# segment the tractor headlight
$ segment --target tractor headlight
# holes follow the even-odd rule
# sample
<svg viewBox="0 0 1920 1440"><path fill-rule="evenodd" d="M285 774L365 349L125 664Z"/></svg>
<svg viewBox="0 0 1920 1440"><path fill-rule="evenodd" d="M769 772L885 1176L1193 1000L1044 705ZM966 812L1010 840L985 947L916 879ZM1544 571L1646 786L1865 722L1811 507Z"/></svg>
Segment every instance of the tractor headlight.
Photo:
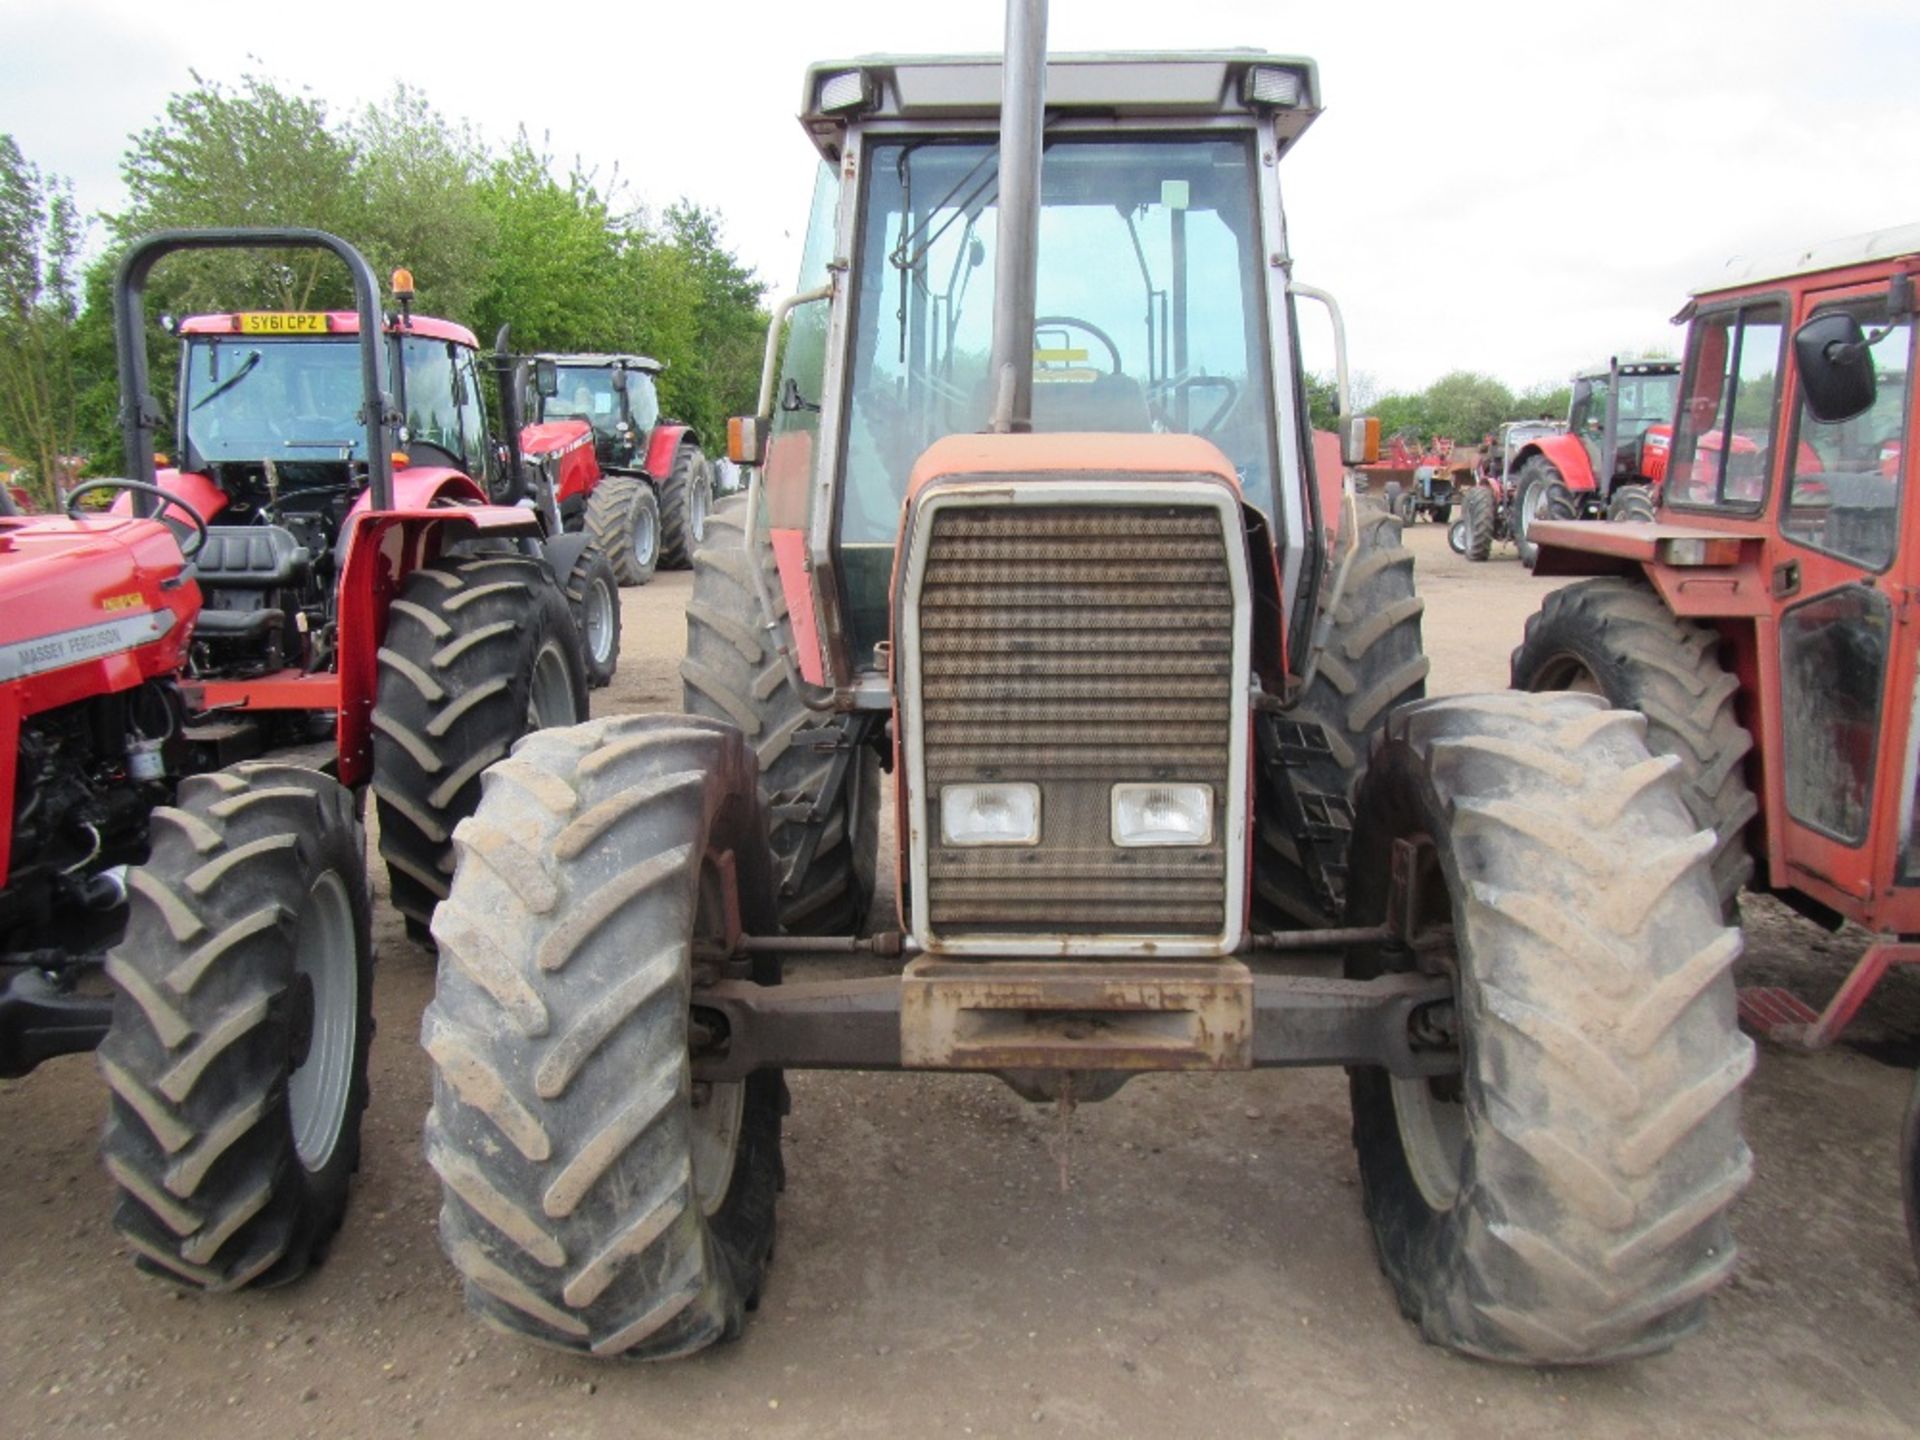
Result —
<svg viewBox="0 0 1920 1440"><path fill-rule="evenodd" d="M1212 789L1204 784L1122 783L1114 786L1111 793L1111 836L1118 846L1201 846L1212 840Z"/></svg>
<svg viewBox="0 0 1920 1440"><path fill-rule="evenodd" d="M830 113L861 108L869 103L871 91L865 70L849 70L826 76L820 83L818 94L818 108L823 112Z"/></svg>
<svg viewBox="0 0 1920 1440"><path fill-rule="evenodd" d="M940 804L942 843L955 846L998 845L1035 845L1040 839L1040 787L1030 782L950 785L942 788Z"/></svg>
<svg viewBox="0 0 1920 1440"><path fill-rule="evenodd" d="M1247 71L1243 83L1243 99L1247 104L1280 108L1292 108L1301 104L1304 88L1304 76L1296 70L1267 66L1254 66Z"/></svg>

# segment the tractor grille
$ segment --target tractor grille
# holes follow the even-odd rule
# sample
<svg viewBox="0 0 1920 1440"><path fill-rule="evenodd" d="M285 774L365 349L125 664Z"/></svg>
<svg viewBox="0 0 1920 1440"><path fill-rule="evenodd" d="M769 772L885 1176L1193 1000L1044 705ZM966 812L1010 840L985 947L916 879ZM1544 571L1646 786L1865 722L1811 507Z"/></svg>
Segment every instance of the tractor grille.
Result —
<svg viewBox="0 0 1920 1440"><path fill-rule="evenodd" d="M1209 506L947 508L934 514L919 595L919 672L924 754L923 834L927 837L926 919L940 937L1068 935L1211 935L1223 932L1228 888L1224 844L1234 714L1232 586L1220 514ZM1111 841L1110 788L1126 781L1197 781L1213 787L1214 841L1203 848L1122 848ZM938 797L947 783L1033 781L1041 791L1041 841L1032 847L952 847L941 844Z"/></svg>

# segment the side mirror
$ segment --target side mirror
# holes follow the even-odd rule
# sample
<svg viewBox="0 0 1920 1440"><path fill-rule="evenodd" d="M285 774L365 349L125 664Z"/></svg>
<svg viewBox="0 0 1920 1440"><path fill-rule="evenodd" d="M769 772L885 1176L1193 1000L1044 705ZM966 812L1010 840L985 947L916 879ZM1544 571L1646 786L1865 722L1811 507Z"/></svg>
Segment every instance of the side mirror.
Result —
<svg viewBox="0 0 1920 1440"><path fill-rule="evenodd" d="M1794 336L1794 352L1807 405L1816 420L1831 424L1862 414L1873 405L1878 389L1869 345L1858 321L1851 315L1836 312L1816 316L1801 326Z"/></svg>
<svg viewBox="0 0 1920 1440"><path fill-rule="evenodd" d="M541 397L550 398L558 395L559 385L556 363L549 359L537 359L534 363L535 390Z"/></svg>
<svg viewBox="0 0 1920 1440"><path fill-rule="evenodd" d="M614 392L625 393L628 388L628 372L623 368L615 367L611 373L611 382Z"/></svg>
<svg viewBox="0 0 1920 1440"><path fill-rule="evenodd" d="M1380 453L1380 423L1377 417L1342 415L1339 421L1343 464L1350 467L1373 464L1378 460Z"/></svg>
<svg viewBox="0 0 1920 1440"><path fill-rule="evenodd" d="M757 466L761 464L770 426L767 419L757 416L730 417L727 427L727 457L739 466Z"/></svg>

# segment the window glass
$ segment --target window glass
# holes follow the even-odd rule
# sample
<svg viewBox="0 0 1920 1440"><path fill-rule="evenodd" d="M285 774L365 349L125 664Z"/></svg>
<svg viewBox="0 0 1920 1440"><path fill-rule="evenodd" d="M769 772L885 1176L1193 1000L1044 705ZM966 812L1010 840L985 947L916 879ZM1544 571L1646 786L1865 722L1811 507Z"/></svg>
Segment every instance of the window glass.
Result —
<svg viewBox="0 0 1920 1440"><path fill-rule="evenodd" d="M466 473L483 482L487 479L489 443L485 410L472 353L461 347L453 349L457 374L460 382L458 400L459 422Z"/></svg>
<svg viewBox="0 0 1920 1440"><path fill-rule="evenodd" d="M1238 469L1247 501L1271 513L1274 445L1251 147L1244 137L1090 142L1064 137L1048 144L1043 163L1034 350L1033 420L1036 431L1185 432L1212 438ZM992 406L989 376L997 207L995 149L990 143L877 144L870 154L844 468L842 533L850 543L892 543L910 466L935 438L985 428Z"/></svg>
<svg viewBox="0 0 1920 1440"><path fill-rule="evenodd" d="M636 434L644 436L653 429L659 418L660 411L654 378L645 371L630 368L627 373L627 405L631 424Z"/></svg>
<svg viewBox="0 0 1920 1440"><path fill-rule="evenodd" d="M1914 331L1910 315L1887 325L1884 297L1874 296L1844 307L1825 307L1825 313L1850 307L1869 337L1879 335L1871 349L1877 384L1875 403L1862 415L1831 423L1820 422L1808 411L1803 396L1799 404L1789 494L1781 528L1798 541L1839 555L1868 569L1879 570L1891 563L1896 545L1899 497L1898 478L1909 405Z"/></svg>
<svg viewBox="0 0 1920 1440"><path fill-rule="evenodd" d="M773 415L763 471L763 484L769 523L774 528L801 529L807 525L825 374L830 307L824 299L803 303L790 311L773 402ZM840 191L837 167L823 162L818 170L795 294L821 289L828 281L836 236Z"/></svg>
<svg viewBox="0 0 1920 1440"><path fill-rule="evenodd" d="M186 359L185 428L189 450L198 462L213 463L254 460L365 458L365 431L358 417L362 387L357 342L351 338L306 340L194 337Z"/></svg>
<svg viewBox="0 0 1920 1440"><path fill-rule="evenodd" d="M1605 425L1609 387L1608 376L1597 376L1576 381L1569 413L1570 427L1577 434L1591 437L1597 440Z"/></svg>
<svg viewBox="0 0 1920 1440"><path fill-rule="evenodd" d="M461 415L454 396L452 346L446 342L408 335L401 338L401 346L405 375L407 441L430 444L454 457L462 456Z"/></svg>
<svg viewBox="0 0 1920 1440"><path fill-rule="evenodd" d="M572 419L586 420L595 431L611 431L618 418L617 397L613 388L611 368L569 365L558 368L558 392L547 400L544 413L547 420Z"/></svg>
<svg viewBox="0 0 1920 1440"><path fill-rule="evenodd" d="M1786 612L1780 623L1786 805L1792 817L1841 841L1857 845L1865 839L1878 743L1882 693L1892 626L1891 607L1883 594L1857 585L1849 585Z"/></svg>
<svg viewBox="0 0 1920 1440"><path fill-rule="evenodd" d="M1781 301L1768 300L1699 316L1690 335L1684 402L1680 408L1666 483L1670 504L1756 510L1764 498L1768 462L1772 453L1785 308Z"/></svg>

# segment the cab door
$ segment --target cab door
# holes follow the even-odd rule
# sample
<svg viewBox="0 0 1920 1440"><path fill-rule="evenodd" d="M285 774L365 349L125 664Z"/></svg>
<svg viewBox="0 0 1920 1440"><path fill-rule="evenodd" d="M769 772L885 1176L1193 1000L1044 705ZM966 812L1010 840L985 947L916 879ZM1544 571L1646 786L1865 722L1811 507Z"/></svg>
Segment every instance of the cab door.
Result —
<svg viewBox="0 0 1920 1440"><path fill-rule="evenodd" d="M1781 448L1780 532L1785 542L1774 556L1773 589L1778 614L1774 655L1781 714L1782 845L1790 882L1819 896L1826 888L1857 917L1899 930L1920 929L1920 859L1912 842L1915 759L1916 554L1914 506L1905 499L1914 471L1907 442L1914 408L1912 316L1889 317L1885 280L1817 291L1806 297L1799 320L1840 310L1853 314L1869 337L1877 382L1875 402L1861 415L1828 424L1811 415L1796 377Z"/></svg>

